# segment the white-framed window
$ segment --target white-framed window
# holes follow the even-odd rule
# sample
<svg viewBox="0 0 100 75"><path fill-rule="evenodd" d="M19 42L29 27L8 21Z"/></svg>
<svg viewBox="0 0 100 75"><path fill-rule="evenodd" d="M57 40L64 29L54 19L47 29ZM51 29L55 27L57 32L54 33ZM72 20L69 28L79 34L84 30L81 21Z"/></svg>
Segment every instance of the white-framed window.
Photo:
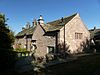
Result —
<svg viewBox="0 0 100 75"><path fill-rule="evenodd" d="M31 49L32 51L36 49L37 48L36 44L36 40L32 40L31 43Z"/></svg>

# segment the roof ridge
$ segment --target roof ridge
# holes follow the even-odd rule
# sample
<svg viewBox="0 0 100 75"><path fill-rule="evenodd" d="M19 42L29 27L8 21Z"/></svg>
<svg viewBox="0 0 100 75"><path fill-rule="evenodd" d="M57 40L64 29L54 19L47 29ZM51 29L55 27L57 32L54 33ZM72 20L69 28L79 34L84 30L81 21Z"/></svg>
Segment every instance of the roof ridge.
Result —
<svg viewBox="0 0 100 75"><path fill-rule="evenodd" d="M72 14L73 15L63 17L63 19L69 18L70 17L75 16L79 13L76 13ZM51 24L49 23L55 22L61 20L61 18L58 19L50 22L45 23L47 24Z"/></svg>
<svg viewBox="0 0 100 75"><path fill-rule="evenodd" d="M62 17L64 18L68 18L74 16L75 16L79 13L76 13L72 14L73 15Z"/></svg>

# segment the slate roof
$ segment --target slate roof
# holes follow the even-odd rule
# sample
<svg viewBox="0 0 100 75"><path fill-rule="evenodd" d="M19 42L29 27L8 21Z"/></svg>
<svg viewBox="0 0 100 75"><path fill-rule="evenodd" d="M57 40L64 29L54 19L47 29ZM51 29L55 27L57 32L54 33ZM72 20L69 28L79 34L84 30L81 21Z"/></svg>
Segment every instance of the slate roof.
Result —
<svg viewBox="0 0 100 75"><path fill-rule="evenodd" d="M16 37L19 36L24 36L28 30L29 29L24 29L23 31L19 32L16 36Z"/></svg>
<svg viewBox="0 0 100 75"><path fill-rule="evenodd" d="M29 29L25 29L17 34L16 37L27 35L32 35L36 27L30 27Z"/></svg>
<svg viewBox="0 0 100 75"><path fill-rule="evenodd" d="M74 17L78 14L76 13L70 16L66 17L65 18L64 16L63 21L62 23L62 19L54 20L56 21L48 22L45 26L44 24L43 29L47 32L55 31L59 30L67 23ZM15 36L17 37L18 36L31 35L34 31L36 27L31 27L28 29L26 29L20 32Z"/></svg>
<svg viewBox="0 0 100 75"><path fill-rule="evenodd" d="M90 31L89 29L91 36L91 38L97 37L96 38L100 37L100 29L94 29L96 30L92 29Z"/></svg>
<svg viewBox="0 0 100 75"><path fill-rule="evenodd" d="M74 17L78 14L77 13L70 16L66 17L65 18L64 16L63 21L62 23L62 19L60 19L50 22L46 23L48 24L44 26L45 31L47 32L60 30L63 26L67 23Z"/></svg>
<svg viewBox="0 0 100 75"><path fill-rule="evenodd" d="M27 35L32 35L36 27L37 26L29 28L26 34Z"/></svg>

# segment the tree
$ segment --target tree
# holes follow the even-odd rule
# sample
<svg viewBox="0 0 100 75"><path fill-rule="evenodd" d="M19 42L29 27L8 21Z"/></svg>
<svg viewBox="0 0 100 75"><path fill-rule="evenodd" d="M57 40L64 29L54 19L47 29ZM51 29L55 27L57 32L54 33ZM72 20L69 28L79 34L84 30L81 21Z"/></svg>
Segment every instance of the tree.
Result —
<svg viewBox="0 0 100 75"><path fill-rule="evenodd" d="M14 36L12 31L8 28L6 23L7 19L6 20L5 15L0 13L0 59L3 59L1 60L0 61L0 68L3 67L7 68L4 66L9 66L10 63L11 65L11 63L14 58L13 59L14 55L14 52L12 50L12 44L14 41Z"/></svg>
<svg viewBox="0 0 100 75"><path fill-rule="evenodd" d="M0 15L0 48L9 49L11 49L11 46L14 41L14 36L12 31L8 28L6 23L7 19L6 20L5 15L1 14Z"/></svg>

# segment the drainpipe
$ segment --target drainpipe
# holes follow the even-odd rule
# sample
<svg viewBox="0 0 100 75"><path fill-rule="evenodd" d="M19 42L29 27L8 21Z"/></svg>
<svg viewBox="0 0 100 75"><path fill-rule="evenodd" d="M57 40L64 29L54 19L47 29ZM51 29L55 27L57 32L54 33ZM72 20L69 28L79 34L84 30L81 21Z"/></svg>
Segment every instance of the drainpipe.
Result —
<svg viewBox="0 0 100 75"><path fill-rule="evenodd" d="M56 51L54 52L58 53L58 32L56 32Z"/></svg>
<svg viewBox="0 0 100 75"><path fill-rule="evenodd" d="M93 38L94 38L96 27L94 27L93 32Z"/></svg>
<svg viewBox="0 0 100 75"><path fill-rule="evenodd" d="M64 33L63 39L64 37L64 41L63 44L64 42L63 48L65 52L65 25L63 17L61 19L62 25L64 25L64 32L63 35Z"/></svg>
<svg viewBox="0 0 100 75"><path fill-rule="evenodd" d="M28 50L28 40L26 35L26 50Z"/></svg>
<svg viewBox="0 0 100 75"><path fill-rule="evenodd" d="M64 25L64 52L65 50L65 23Z"/></svg>

